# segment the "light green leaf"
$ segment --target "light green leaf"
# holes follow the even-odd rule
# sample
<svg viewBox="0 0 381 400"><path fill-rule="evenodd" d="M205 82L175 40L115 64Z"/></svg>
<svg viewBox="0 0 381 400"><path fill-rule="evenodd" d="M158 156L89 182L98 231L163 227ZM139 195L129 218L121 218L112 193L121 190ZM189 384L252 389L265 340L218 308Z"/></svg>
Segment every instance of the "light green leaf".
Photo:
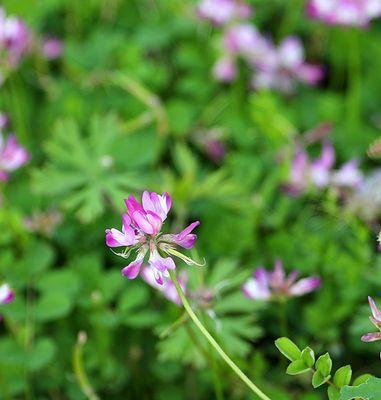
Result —
<svg viewBox="0 0 381 400"><path fill-rule="evenodd" d="M314 364L315 362L315 358L314 351L309 347L307 347L302 351L301 358L305 364L306 365L311 368Z"/></svg>
<svg viewBox="0 0 381 400"><path fill-rule="evenodd" d="M290 363L287 369L286 373L290 375L296 375L304 373L310 370L310 368L305 364L303 360L299 359L300 360L296 360Z"/></svg>
<svg viewBox="0 0 381 400"><path fill-rule="evenodd" d="M275 343L276 346L281 353L291 361L295 361L301 357L301 352L299 348L292 341L286 337L281 337L276 340Z"/></svg>
<svg viewBox="0 0 381 400"><path fill-rule="evenodd" d="M332 361L328 353L326 353L318 358L315 365L317 370L325 377L329 375L331 371L332 367Z"/></svg>
<svg viewBox="0 0 381 400"><path fill-rule="evenodd" d="M340 400L350 400L360 398L367 400L377 400L381 399L381 379L372 376L364 383L358 386L346 386L341 389L341 395Z"/></svg>
<svg viewBox="0 0 381 400"><path fill-rule="evenodd" d="M338 387L340 388L349 384L351 380L352 374L352 370L350 365L346 365L338 369L334 375L333 379L333 383Z"/></svg>
<svg viewBox="0 0 381 400"><path fill-rule="evenodd" d="M315 389L316 388L322 385L327 382L330 378L331 377L330 375L326 376L324 376L318 371L316 371L313 376L312 381L312 385Z"/></svg>

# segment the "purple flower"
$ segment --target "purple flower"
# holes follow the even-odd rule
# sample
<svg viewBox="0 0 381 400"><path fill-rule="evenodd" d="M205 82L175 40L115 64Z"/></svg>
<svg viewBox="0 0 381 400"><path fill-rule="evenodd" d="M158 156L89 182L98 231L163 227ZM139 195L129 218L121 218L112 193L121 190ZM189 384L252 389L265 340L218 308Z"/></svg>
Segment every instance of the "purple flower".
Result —
<svg viewBox="0 0 381 400"><path fill-rule="evenodd" d="M373 325L380 331L378 332L364 334L361 338L362 342L371 342L381 340L381 312L377 307L373 299L369 296L368 295L368 299L372 314L369 318ZM381 358L381 354L380 352L380 356Z"/></svg>
<svg viewBox="0 0 381 400"><path fill-rule="evenodd" d="M175 286L172 280L168 279L164 284L158 284L153 273L152 269L148 267L144 267L141 273L142 277L146 283L162 292L165 298L166 298L174 303L179 306L181 305L181 300L179 296ZM186 275L182 274L182 277L178 278L179 283L184 293L186 293L186 287L185 283L186 279Z"/></svg>
<svg viewBox="0 0 381 400"><path fill-rule="evenodd" d="M106 243L110 248L119 247L126 247L122 253L114 253L124 258L129 258L132 251L136 251L136 258L122 269L122 274L130 279L136 278L140 271L147 254L148 263L156 282L162 286L169 275L168 270L175 269L176 266L172 256L175 256L181 259L189 265L198 265L195 261L176 250L177 245L188 249L192 248L197 238L192 232L195 227L199 225L198 221L194 222L178 234L162 234L161 230L172 204L171 198L167 192L162 195L152 192L145 191L142 196L142 205L132 196L125 200L127 211L122 217L122 231L114 228L106 229Z"/></svg>
<svg viewBox="0 0 381 400"><path fill-rule="evenodd" d="M381 0L310 0L307 10L310 16L315 19L320 20L329 25L355 26L362 27L368 25L372 19L381 16Z"/></svg>
<svg viewBox="0 0 381 400"><path fill-rule="evenodd" d="M14 135L9 135L5 142L3 136L0 131L0 180L4 181L8 180L9 173L17 169L26 163L29 159L29 155L27 151L18 143Z"/></svg>
<svg viewBox="0 0 381 400"><path fill-rule="evenodd" d="M45 57L50 60L56 59L57 58L61 55L63 48L63 46L61 40L55 37L49 37L51 38L47 38L43 41L42 48L42 52Z"/></svg>
<svg viewBox="0 0 381 400"><path fill-rule="evenodd" d="M359 168L357 160L351 160L344 164L340 169L333 173L332 180L333 185L340 188L358 188L362 183L364 178L362 173Z"/></svg>
<svg viewBox="0 0 381 400"><path fill-rule="evenodd" d="M252 278L251 278L243 285L242 290L247 297L256 300L265 300L296 296L301 296L315 290L320 286L321 282L320 278L316 277L310 277L297 280L298 272L294 271L286 278L281 260L276 260L274 270L268 273L263 267L259 267L254 273Z"/></svg>

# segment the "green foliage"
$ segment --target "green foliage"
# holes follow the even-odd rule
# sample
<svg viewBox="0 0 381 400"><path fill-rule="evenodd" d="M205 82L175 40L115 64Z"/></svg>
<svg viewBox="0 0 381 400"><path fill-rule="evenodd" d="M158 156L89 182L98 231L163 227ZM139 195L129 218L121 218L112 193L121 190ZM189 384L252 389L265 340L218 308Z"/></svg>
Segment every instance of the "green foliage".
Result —
<svg viewBox="0 0 381 400"><path fill-rule="evenodd" d="M365 400L375 400L381 397L381 379L374 377L369 377L366 382L358 386L348 386L344 387L341 391L341 395L340 400L351 400L355 398L362 398Z"/></svg>

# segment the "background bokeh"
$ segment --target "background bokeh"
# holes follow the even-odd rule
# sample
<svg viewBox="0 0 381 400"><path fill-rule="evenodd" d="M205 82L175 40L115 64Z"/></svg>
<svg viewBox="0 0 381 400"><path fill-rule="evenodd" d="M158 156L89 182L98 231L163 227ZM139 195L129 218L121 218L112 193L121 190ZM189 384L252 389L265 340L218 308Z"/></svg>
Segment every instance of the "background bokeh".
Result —
<svg viewBox="0 0 381 400"><path fill-rule="evenodd" d="M380 296L381 267L376 240L379 224L381 177L374 175L378 169L377 149L366 150L379 138L381 126L381 22L375 18L367 27L330 26L308 17L304 0L247 0L256 12L245 20L277 44L289 34L300 37L308 61L321 66L325 77L313 87L298 81L291 91L256 89L250 86L252 70L238 54L236 77L227 83L216 80L212 69L221 54L223 28L198 15L196 1L172 0L17 0L2 0L5 13L23 18L36 39L54 36L62 40L63 52L52 60L33 50L6 74L0 90L0 110L9 115L9 128L31 155L30 160L1 184L0 229L0 277L15 289L15 301L0 306L3 317L0 327L0 399L86 399L78 383L78 361L101 399L214 399L213 378L208 358L195 344L210 353L208 346L188 322L162 341L158 335L182 314L182 310L139 279L130 281L120 275L124 260L113 255L104 244L104 230L109 227L119 227L124 198L147 189L172 194L173 208L165 230L175 233L192 220L200 220L197 245L189 254L206 262L206 267L197 268L178 263L178 270L187 270L192 288L213 292L198 310L225 349L265 392L275 399L325 400L327 389L312 390L309 377L287 377L286 364L273 345L276 338L286 334L301 346L311 345L319 355L329 351L336 367L351 362L355 376L367 372L380 373L379 344L362 344L360 335L373 329L368 319L367 295ZM302 145L313 159L321 153L320 127L335 149L337 168L355 158L366 182L372 176L370 185L340 190L330 185L320 189L312 184L298 194L288 192L293 156ZM287 272L297 268L302 276L317 275L323 279L320 289L303 297L289 299L285 304L247 299L239 288L259 264L269 269L279 257ZM252 399L242 383L214 355L215 372L227 399ZM78 344L78 332L86 332L87 342Z"/></svg>

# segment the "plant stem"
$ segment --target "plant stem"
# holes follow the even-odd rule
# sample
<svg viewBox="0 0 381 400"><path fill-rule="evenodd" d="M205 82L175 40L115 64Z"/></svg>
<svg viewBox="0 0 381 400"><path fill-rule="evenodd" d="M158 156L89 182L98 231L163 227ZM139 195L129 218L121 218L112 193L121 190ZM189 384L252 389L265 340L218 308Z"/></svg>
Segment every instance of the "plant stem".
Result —
<svg viewBox="0 0 381 400"><path fill-rule="evenodd" d="M184 308L196 326L208 341L221 357L227 364L237 375L258 397L263 400L272 400L260 390L243 372L231 359L223 350L216 341L207 330L198 318L192 309L188 301L183 292L176 275L174 271L170 270L169 269L169 273L178 293L184 307Z"/></svg>
<svg viewBox="0 0 381 400"><path fill-rule="evenodd" d="M86 341L86 335L84 332L80 332L78 336L78 340L74 347L72 360L74 372L78 380L81 390L88 400L100 400L96 393L94 391L88 379L85 371L83 366L82 355L83 347Z"/></svg>
<svg viewBox="0 0 381 400"><path fill-rule="evenodd" d="M190 319L187 313L184 313L172 324L163 331L159 336L160 339L163 339L169 336L176 330Z"/></svg>

